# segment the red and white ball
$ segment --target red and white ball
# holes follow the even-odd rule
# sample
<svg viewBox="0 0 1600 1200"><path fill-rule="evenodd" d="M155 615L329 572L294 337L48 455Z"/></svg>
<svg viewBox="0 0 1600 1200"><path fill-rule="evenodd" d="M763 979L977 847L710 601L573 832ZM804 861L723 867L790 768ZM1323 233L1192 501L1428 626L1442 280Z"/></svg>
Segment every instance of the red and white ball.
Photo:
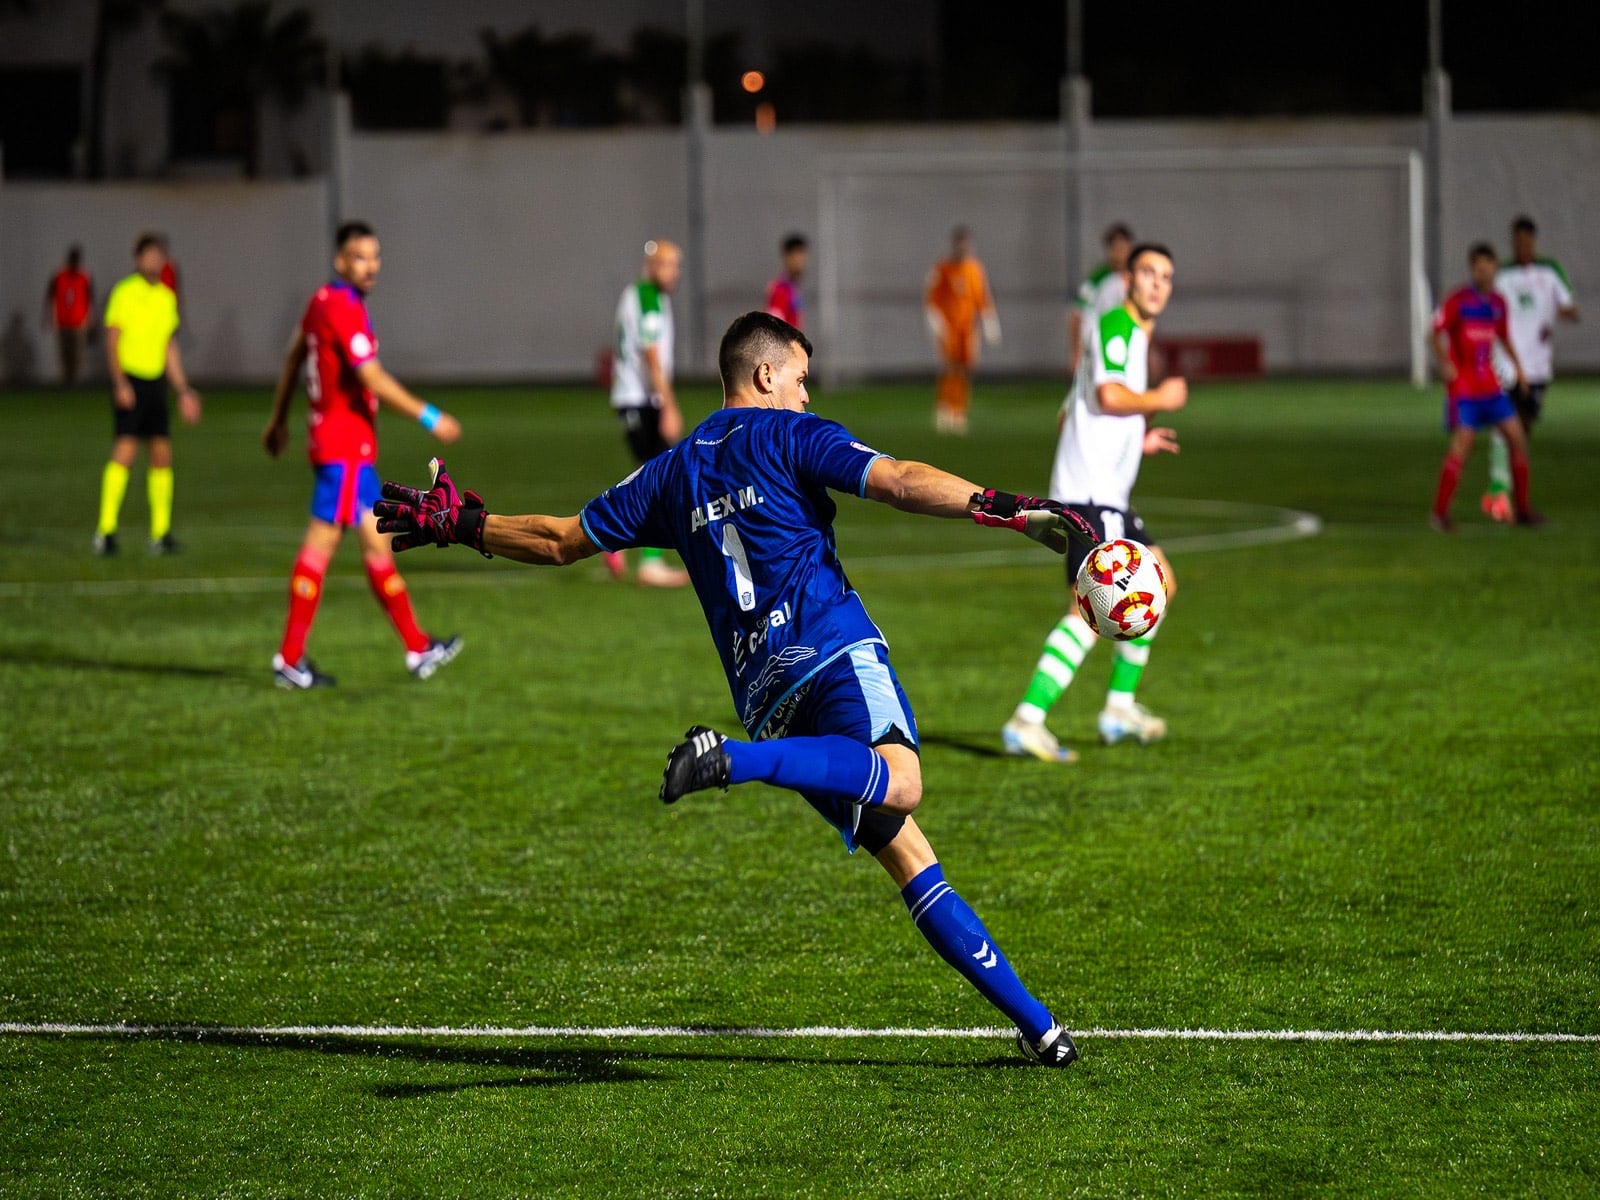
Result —
<svg viewBox="0 0 1600 1200"><path fill-rule="evenodd" d="M1157 557L1149 547L1131 540L1117 539L1103 543L1090 552L1079 569L1076 581L1079 608L1084 619L1099 636L1124 641L1144 636L1152 631L1164 612L1167 602L1166 580Z"/></svg>

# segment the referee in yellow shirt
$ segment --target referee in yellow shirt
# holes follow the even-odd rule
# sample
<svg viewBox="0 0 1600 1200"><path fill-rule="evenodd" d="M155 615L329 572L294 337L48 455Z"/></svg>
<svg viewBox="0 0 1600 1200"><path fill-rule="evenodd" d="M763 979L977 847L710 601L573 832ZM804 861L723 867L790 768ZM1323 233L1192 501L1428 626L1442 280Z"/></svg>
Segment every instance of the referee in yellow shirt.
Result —
<svg viewBox="0 0 1600 1200"><path fill-rule="evenodd" d="M138 239L134 248L136 272L119 282L110 293L104 320L107 358L113 389L114 439L110 458L103 472L99 522L94 540L96 555L116 555L119 514L139 442L146 443L151 554L169 554L179 549L170 532L174 488L168 402L168 381L177 388L180 414L187 423L197 423L201 414L201 397L187 382L176 337L179 322L177 296L160 278L167 257L160 238L147 233Z"/></svg>

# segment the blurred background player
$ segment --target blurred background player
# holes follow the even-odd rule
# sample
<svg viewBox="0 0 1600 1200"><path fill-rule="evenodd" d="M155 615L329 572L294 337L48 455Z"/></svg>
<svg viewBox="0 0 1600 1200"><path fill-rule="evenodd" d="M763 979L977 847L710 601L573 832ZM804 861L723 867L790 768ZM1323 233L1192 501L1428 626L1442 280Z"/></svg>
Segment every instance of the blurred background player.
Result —
<svg viewBox="0 0 1600 1200"><path fill-rule="evenodd" d="M151 554L170 554L180 549L171 533L174 481L168 400L168 381L177 389L180 414L188 424L200 421L202 399L187 381L176 336L180 324L176 294L160 281L166 257L159 239L151 233L139 237L134 248L136 271L112 288L105 313L106 354L113 395L114 438L111 456L103 472L99 522L93 543L97 555L116 555L120 510L139 443L146 445Z"/></svg>
<svg viewBox="0 0 1600 1200"><path fill-rule="evenodd" d="M770 282L766 292L765 311L798 329L804 329L804 300L800 285L807 267L809 250L808 240L800 233L791 233L781 243L782 274Z"/></svg>
<svg viewBox="0 0 1600 1200"><path fill-rule="evenodd" d="M567 566L611 546L673 545L688 566L749 742L696 725L669 755L659 796L670 804L689 792L759 781L797 791L840 833L848 852L864 846L899 888L915 926L940 956L1018 1027L1018 1046L1029 1060L1053 1067L1069 1067L1078 1054L1069 1034L1024 986L977 915L953 889L913 815L922 797L916 721L889 661L887 644L846 579L835 552L833 491L863 497L909 512L1020 530L1059 553L1067 546L1066 518L1058 504L988 490L921 462L895 460L860 443L840 424L810 415L806 387L811 345L802 332L764 312L749 312L733 321L718 348L725 406L702 421L694 435L567 517L490 515L473 493L460 494L442 471L430 493L385 483L381 527L401 534L396 547L458 543L527 563Z"/></svg>
<svg viewBox="0 0 1600 1200"><path fill-rule="evenodd" d="M1545 391L1553 376L1552 332L1556 319L1577 322L1579 315L1566 273L1555 259L1536 257L1537 228L1531 217L1519 216L1511 226L1513 262L1499 267L1494 288L1505 299L1510 343L1514 346L1523 366L1524 382L1511 395L1525 438L1531 438L1531 430L1541 413ZM1499 522L1514 518L1510 499L1511 477L1508 445L1498 430L1493 431L1490 444L1490 486L1482 501L1483 511Z"/></svg>
<svg viewBox="0 0 1600 1200"><path fill-rule="evenodd" d="M315 478L309 525L291 574L288 615L284 635L272 662L276 685L289 690L333 685L334 679L317 671L303 652L321 598L326 571L348 527L358 530L368 582L404 644L406 669L422 680L455 657L463 645L461 637L432 638L417 625L404 580L396 571L389 536L379 533L372 507L379 497L376 416L379 404L417 421L443 443L454 443L461 434L457 419L414 396L382 367L365 300L381 268L380 246L371 226L352 220L336 232L335 278L314 293L294 334L275 392L273 410L262 439L267 453L276 459L288 443L287 415L302 372L308 396L308 454Z"/></svg>
<svg viewBox="0 0 1600 1200"><path fill-rule="evenodd" d="M1152 389L1148 380L1149 337L1172 292L1173 260L1165 246L1145 244L1130 249L1127 298L1089 326L1084 351L1064 412L1049 493L1091 523L1102 541L1126 537L1150 546L1165 575L1169 599L1177 589L1171 566L1129 501L1143 455L1179 451L1175 433L1169 428L1147 428L1147 414L1176 411L1187 403L1187 384L1182 378L1168 378ZM1090 547L1075 542L1065 552L1070 608L1047 639L1026 693L1001 733L1006 753L1060 763L1075 762L1076 754L1061 745L1045 724L1048 712L1063 694L1097 639L1077 608L1076 575ZM1110 745L1132 736L1144 745L1164 737L1167 723L1136 702L1136 692L1156 629L1135 640L1115 643L1116 658L1098 728L1103 743Z"/></svg>
<svg viewBox="0 0 1600 1200"><path fill-rule="evenodd" d="M1519 353L1509 340L1506 302L1495 289L1497 258L1492 247L1480 241L1469 252L1470 282L1448 295L1434 317L1432 343L1447 390L1445 424L1451 438L1439 478L1429 524L1441 532L1454 531L1449 507L1478 429L1497 428L1507 439L1515 507L1515 522L1526 525L1543 523L1528 501L1529 472L1525 438L1512 401L1502 389L1494 365L1494 347L1502 345L1514 369L1518 389L1527 384Z"/></svg>
<svg viewBox="0 0 1600 1200"><path fill-rule="evenodd" d="M65 387L75 384L82 368L88 325L93 303L93 285L91 277L82 269L82 248L74 244L68 251L65 264L52 276L45 295L43 320L46 327L54 330L62 382Z"/></svg>
<svg viewBox="0 0 1600 1200"><path fill-rule="evenodd" d="M951 257L936 263L929 273L924 300L926 320L941 357L941 371L936 388L935 427L940 432L962 434L967 430L972 370L978 359L977 333L980 320L984 338L991 346L1000 344L1001 331L984 267L973 255L970 230L959 226L952 231Z"/></svg>
<svg viewBox="0 0 1600 1200"><path fill-rule="evenodd" d="M671 297L681 279L681 248L669 241L647 241L641 277L624 289L616 311L611 404L623 426L626 443L636 463L642 465L676 444L683 434L683 420L673 389L674 331ZM660 549L641 549L636 582L651 587L683 587L690 581L687 572L667 564ZM606 566L614 577L621 577L625 570L624 556L619 552L606 554Z"/></svg>
<svg viewBox="0 0 1600 1200"><path fill-rule="evenodd" d="M1103 237L1106 260L1091 271L1081 284L1073 299L1068 316L1069 350L1069 370L1075 373L1082 353L1084 330L1098 321L1099 317L1122 304L1126 295L1126 268L1133 235L1128 225L1119 222L1109 227Z"/></svg>

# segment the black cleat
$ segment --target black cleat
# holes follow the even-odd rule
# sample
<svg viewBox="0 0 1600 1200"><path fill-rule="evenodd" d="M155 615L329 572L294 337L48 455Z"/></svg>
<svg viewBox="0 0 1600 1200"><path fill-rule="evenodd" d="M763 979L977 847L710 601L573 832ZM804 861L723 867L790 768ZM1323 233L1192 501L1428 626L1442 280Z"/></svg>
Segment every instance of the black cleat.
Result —
<svg viewBox="0 0 1600 1200"><path fill-rule="evenodd" d="M1078 1059L1078 1051L1072 1038L1061 1025L1055 1024L1037 1044L1030 1042L1019 1029L1017 1036L1017 1043L1024 1056L1031 1062L1042 1066L1060 1068L1068 1067Z"/></svg>
<svg viewBox="0 0 1600 1200"><path fill-rule="evenodd" d="M93 540L93 551L96 556L105 557L115 557L119 551L118 538L115 532L107 534L96 533Z"/></svg>
<svg viewBox="0 0 1600 1200"><path fill-rule="evenodd" d="M149 553L153 556L166 556L181 553L182 545L173 537L171 533L167 533L160 538L151 540L149 544Z"/></svg>
<svg viewBox="0 0 1600 1200"><path fill-rule="evenodd" d="M1540 511L1530 508L1518 510L1515 516L1515 524L1524 527L1537 527L1546 524L1546 519Z"/></svg>
<svg viewBox="0 0 1600 1200"><path fill-rule="evenodd" d="M288 664L279 653L273 656L274 682L278 688L288 690L308 690L335 686L336 680L331 676L321 673L303 655L297 664Z"/></svg>
<svg viewBox="0 0 1600 1200"><path fill-rule="evenodd" d="M707 727L696 725L684 733L685 740L669 753L659 796L664 803L671 804L687 793L715 787L725 789L729 786L731 760L723 748L724 736Z"/></svg>

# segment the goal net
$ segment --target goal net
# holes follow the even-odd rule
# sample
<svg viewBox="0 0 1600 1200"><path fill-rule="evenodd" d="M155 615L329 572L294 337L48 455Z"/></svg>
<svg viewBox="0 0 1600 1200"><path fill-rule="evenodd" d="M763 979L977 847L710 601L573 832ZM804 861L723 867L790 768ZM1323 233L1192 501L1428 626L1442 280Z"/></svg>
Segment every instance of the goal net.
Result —
<svg viewBox="0 0 1600 1200"><path fill-rule="evenodd" d="M969 225L995 294L1005 341L984 358L996 370L1063 372L1066 356L1065 309L1078 281L1065 278L1069 235L1086 269L1099 262L1103 229L1122 220L1141 238L1166 243L1176 258L1176 294L1160 325L1159 338L1255 342L1267 371L1396 373L1423 382L1429 309L1424 263L1421 155L1406 149L1306 148L1292 150L1056 152L847 155L825 161L820 177L818 247L819 367L836 380L927 371L932 360L920 307L928 266L947 251L952 226Z"/></svg>

